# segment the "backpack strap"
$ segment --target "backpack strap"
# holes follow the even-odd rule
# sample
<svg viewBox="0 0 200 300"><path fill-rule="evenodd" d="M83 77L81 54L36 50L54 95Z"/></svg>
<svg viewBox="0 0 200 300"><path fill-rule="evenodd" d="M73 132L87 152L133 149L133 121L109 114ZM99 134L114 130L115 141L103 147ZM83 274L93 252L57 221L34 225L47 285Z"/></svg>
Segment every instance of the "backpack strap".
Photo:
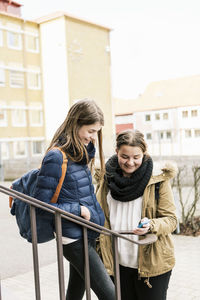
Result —
<svg viewBox="0 0 200 300"><path fill-rule="evenodd" d="M13 197L11 196L9 196L9 208L13 207L12 206L13 201ZM10 186L10 189L12 189L12 186Z"/></svg>
<svg viewBox="0 0 200 300"><path fill-rule="evenodd" d="M159 198L159 194L160 182L156 182L158 183L155 183L155 198L158 203Z"/></svg>
<svg viewBox="0 0 200 300"><path fill-rule="evenodd" d="M51 149L57 149L62 152L63 157L62 170L62 174L61 176L55 192L50 202L52 203L56 203L62 186L66 173L67 169L67 162L68 162L65 152L64 152L58 147L54 147ZM11 209L13 201L13 197L11 196L9 196L9 206ZM12 186L9 188L12 189Z"/></svg>
<svg viewBox="0 0 200 300"><path fill-rule="evenodd" d="M62 170L62 174L61 176L55 192L50 202L52 203L56 203L62 186L66 173L67 169L67 162L68 162L65 152L63 151L58 147L54 147L51 149L57 149L62 152L63 157Z"/></svg>

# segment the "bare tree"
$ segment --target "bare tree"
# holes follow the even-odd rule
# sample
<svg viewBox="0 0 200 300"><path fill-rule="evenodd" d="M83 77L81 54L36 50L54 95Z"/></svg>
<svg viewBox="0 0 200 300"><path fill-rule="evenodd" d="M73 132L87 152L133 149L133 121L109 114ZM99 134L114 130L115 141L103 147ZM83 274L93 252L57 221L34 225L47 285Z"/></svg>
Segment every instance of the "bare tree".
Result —
<svg viewBox="0 0 200 300"><path fill-rule="evenodd" d="M197 205L200 199L200 166L194 166L191 168L191 172L189 172L187 166L183 166L178 168L178 172L176 178L173 180L172 185L177 190L178 194L178 199L180 204L181 212L181 222L184 232L189 226L193 233L194 233L199 230L200 230L200 224L198 224L195 220L195 214L197 209ZM192 181L189 188L188 194L184 198L183 195L184 191L183 189L186 185L189 180L190 182L192 178Z"/></svg>

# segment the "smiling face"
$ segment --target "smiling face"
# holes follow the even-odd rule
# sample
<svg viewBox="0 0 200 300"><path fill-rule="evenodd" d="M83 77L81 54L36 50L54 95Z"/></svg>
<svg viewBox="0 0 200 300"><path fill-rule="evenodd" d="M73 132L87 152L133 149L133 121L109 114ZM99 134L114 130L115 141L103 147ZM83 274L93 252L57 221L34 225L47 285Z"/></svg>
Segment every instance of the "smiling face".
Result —
<svg viewBox="0 0 200 300"><path fill-rule="evenodd" d="M141 166L144 155L144 154L141 148L136 146L122 145L121 145L119 149L116 150L119 165L122 170L123 174L123 176L128 177L130 177L133 172L134 172Z"/></svg>
<svg viewBox="0 0 200 300"><path fill-rule="evenodd" d="M95 141L97 137L97 133L102 127L98 121L97 123L96 123L89 125L83 125L78 131L78 135L80 140L83 144L87 146L89 143Z"/></svg>

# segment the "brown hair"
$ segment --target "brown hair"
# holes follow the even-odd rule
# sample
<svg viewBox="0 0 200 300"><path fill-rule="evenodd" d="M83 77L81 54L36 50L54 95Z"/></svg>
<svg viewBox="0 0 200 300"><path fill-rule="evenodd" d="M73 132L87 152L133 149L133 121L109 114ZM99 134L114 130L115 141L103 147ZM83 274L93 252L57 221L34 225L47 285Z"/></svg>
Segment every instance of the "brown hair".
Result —
<svg viewBox="0 0 200 300"><path fill-rule="evenodd" d="M126 145L130 146L142 148L141 149L144 154L147 154L147 145L144 139L144 135L138 130L126 130L121 132L117 135L116 142L116 146L118 150L119 150L122 145Z"/></svg>
<svg viewBox="0 0 200 300"><path fill-rule="evenodd" d="M84 99L76 102L69 110L66 118L54 135L52 140L47 150L48 151L55 146L60 146L61 149L66 152L67 156L73 161L78 162L82 160L85 154L88 162L88 154L86 149L84 145L80 140L78 136L78 132L80 128L84 125L91 125L95 123L99 122L102 127L104 124L104 118L102 110L98 107L94 100ZM104 158L102 146L102 129L100 129L97 134L98 138L99 155L101 167L102 173L104 169ZM65 142L61 147L59 144L59 140L61 136L64 136ZM94 162L94 158L91 162L92 166ZM68 150L73 150L73 157L71 151Z"/></svg>

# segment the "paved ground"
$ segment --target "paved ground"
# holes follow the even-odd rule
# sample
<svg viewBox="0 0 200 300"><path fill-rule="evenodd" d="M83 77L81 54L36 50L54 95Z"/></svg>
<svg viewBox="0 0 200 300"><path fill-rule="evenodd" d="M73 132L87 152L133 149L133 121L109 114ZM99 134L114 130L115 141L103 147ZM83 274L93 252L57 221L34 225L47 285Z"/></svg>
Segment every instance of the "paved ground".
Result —
<svg viewBox="0 0 200 300"><path fill-rule="evenodd" d="M176 253L176 260L177 260L170 283L167 300L200 300L200 287L199 283L200 267L199 251L200 247L200 237L190 237L175 235L174 238ZM2 300L33 300L34 298L33 272L30 271L24 274L5 279L1 281L2 291ZM57 263L51 263L51 264L41 267L40 271L41 283L41 298L45 300L59 300L57 274ZM67 282L68 267L68 263L65 262L65 276ZM93 293L92 295L92 300L97 299Z"/></svg>
<svg viewBox="0 0 200 300"><path fill-rule="evenodd" d="M0 297L1 300L35 300L34 289L34 279L32 269L31 245L19 237L14 218L9 215L9 210L7 204L7 196L0 195L0 265L1 291L2 297ZM200 273L200 261L199 257L200 245L200 237L191 237L176 235L174 237L176 260L176 265L173 271L168 293L168 300L200 300L200 287L199 283ZM44 300L59 300L59 295L57 275L56 253L55 242L53 241L39 246L40 265L41 299ZM64 261L65 267L65 273L66 281L67 283L68 271L68 263ZM92 296L92 300L96 300L97 299L93 293Z"/></svg>

